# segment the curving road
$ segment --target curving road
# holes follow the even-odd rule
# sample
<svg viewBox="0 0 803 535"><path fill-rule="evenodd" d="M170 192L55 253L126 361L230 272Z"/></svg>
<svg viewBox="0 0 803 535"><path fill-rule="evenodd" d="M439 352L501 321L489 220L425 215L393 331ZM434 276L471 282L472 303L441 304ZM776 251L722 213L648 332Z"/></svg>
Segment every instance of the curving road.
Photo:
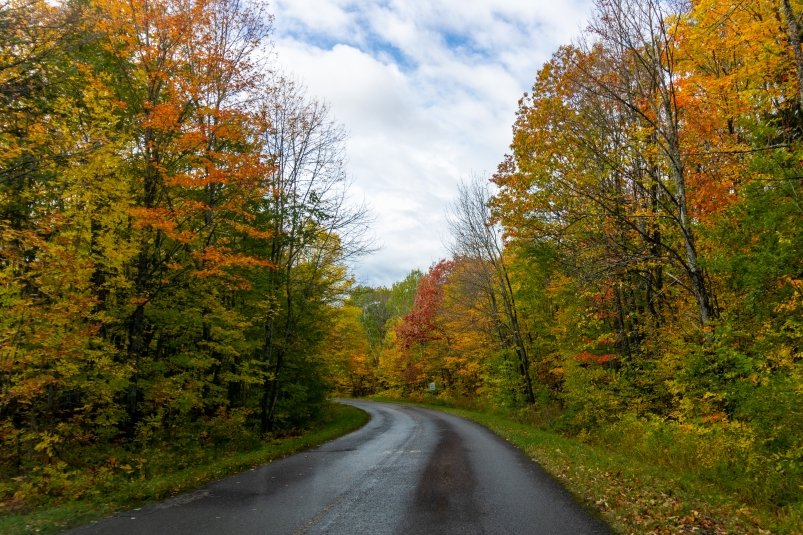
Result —
<svg viewBox="0 0 803 535"><path fill-rule="evenodd" d="M69 532L74 535L103 534L261 534L508 534L608 534L612 531L577 505L570 495L525 455L482 427L454 416L425 409L365 401L343 401L367 411L372 418L364 428L322 446L225 479L194 492L107 519Z"/></svg>

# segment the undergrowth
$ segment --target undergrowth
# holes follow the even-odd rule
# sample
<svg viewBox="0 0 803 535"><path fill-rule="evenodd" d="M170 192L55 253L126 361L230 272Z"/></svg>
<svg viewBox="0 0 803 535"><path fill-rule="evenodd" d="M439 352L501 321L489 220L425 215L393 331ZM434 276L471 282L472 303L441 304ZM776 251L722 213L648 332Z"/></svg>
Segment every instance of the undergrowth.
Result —
<svg viewBox="0 0 803 535"><path fill-rule="evenodd" d="M785 506L775 506L773 493L757 482L750 486L740 462L749 462L733 444L732 435L738 435L737 429L719 428L708 433L671 423L630 418L604 430L567 436L548 428L554 421L554 414L544 414L549 408L514 410L489 410L473 404L468 408L433 396L419 400L415 404L452 413L483 425L526 453L566 486L584 505L596 512L620 534L768 534L803 535L803 505L799 481L791 480L774 494L785 496ZM401 401L395 398L373 397L378 400Z"/></svg>
<svg viewBox="0 0 803 535"><path fill-rule="evenodd" d="M242 439L212 448L202 442L152 445L146 452L122 448L106 451L105 462L82 470L61 471L58 465L43 467L25 478L0 482L2 501L0 505L0 534L53 533L150 502L166 498L221 478L323 443L360 427L368 421L368 414L351 406L331 404L323 417L308 430L264 441Z"/></svg>

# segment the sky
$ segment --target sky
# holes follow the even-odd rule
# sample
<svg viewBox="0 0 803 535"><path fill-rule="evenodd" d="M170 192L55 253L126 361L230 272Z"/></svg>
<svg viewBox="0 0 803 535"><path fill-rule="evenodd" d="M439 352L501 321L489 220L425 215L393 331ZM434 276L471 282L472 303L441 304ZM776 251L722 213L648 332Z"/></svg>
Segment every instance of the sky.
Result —
<svg viewBox="0 0 803 535"><path fill-rule="evenodd" d="M568 44L583 30L591 9L591 0L272 0L275 51L282 70L305 85L310 96L329 104L333 119L342 124L347 132L347 171L353 182L349 195L356 205L364 201L374 218L370 232L379 250L354 262L351 266L359 285L386 286L403 279L413 268L426 271L433 262L448 257L447 208L457 195L457 184L477 176L489 178L508 151L518 100L533 85L537 71L561 45Z"/></svg>

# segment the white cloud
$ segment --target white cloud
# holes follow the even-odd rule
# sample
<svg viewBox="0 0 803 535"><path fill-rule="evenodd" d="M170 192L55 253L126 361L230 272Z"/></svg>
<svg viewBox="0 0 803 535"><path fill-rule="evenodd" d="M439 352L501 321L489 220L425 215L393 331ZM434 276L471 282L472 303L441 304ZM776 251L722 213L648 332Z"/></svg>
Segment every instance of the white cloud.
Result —
<svg viewBox="0 0 803 535"><path fill-rule="evenodd" d="M348 12L345 8L352 2L332 0L323 1L317 0L292 0L284 1L280 0L274 3L273 7L277 28L280 33L294 32L311 30L317 33L340 37L349 37L346 33L353 25L353 14Z"/></svg>
<svg viewBox="0 0 803 535"><path fill-rule="evenodd" d="M390 0L369 3L362 0L277 0L273 6L279 63L308 86L310 94L329 103L335 119L343 123L350 134L347 144L349 173L355 178L354 197L366 200L375 216L374 233L384 248L354 267L360 283L389 285L414 268L424 269L446 254L442 243L448 240L444 209L456 193L456 182L478 173L492 173L507 151L518 98L531 87L537 70L561 44L567 44L577 34L590 7L590 0L563 1L503 0Z"/></svg>

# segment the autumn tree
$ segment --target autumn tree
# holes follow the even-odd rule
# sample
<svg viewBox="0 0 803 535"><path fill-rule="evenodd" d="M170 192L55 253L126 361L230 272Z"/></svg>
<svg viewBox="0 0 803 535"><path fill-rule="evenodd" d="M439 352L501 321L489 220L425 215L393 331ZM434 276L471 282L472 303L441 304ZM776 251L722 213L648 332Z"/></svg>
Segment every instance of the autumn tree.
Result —
<svg viewBox="0 0 803 535"><path fill-rule="evenodd" d="M157 427L165 414L174 412L171 404L181 405L184 415L203 406L209 394L207 376L220 387L221 361L232 357L219 353L225 345L213 335L213 326L226 332L241 322L219 305L224 302L215 289L227 285L233 290L245 283L232 274L236 268L268 268L268 261L237 251L233 245L245 235L253 234L253 216L243 211L250 199L260 196L259 181L270 167L260 152L259 134L263 126L255 109L249 109L243 95L256 91L263 77L256 53L270 29L253 7L229 0L174 2L141 3L97 2L95 24L102 43L105 60L118 83L119 97L125 103L129 139L127 164L132 195L130 245L137 251L127 268L131 285L122 289L117 298L124 321L113 328L132 371L126 400L130 434L146 414ZM180 355L174 376L161 377L162 362ZM206 350L198 358L186 358L187 348L198 344ZM194 313L179 318L173 313L177 304ZM225 398L208 402L210 412Z"/></svg>
<svg viewBox="0 0 803 535"><path fill-rule="evenodd" d="M83 448L95 435L113 435L121 416L114 403L127 369L113 358L113 348L104 340L102 326L109 318L103 315L97 273L103 269L120 273L129 253L125 246L115 248L115 242L125 231L128 193L119 187L119 174L125 170L118 152L123 143L116 130L121 121L120 107L102 75L94 73L88 63L85 36L89 25L83 5L56 6L43 2L8 2L0 6L0 23L4 27L0 41L0 243L0 332L0 421L9 449L2 454L11 456L18 467L43 458L52 463Z"/></svg>
<svg viewBox="0 0 803 535"><path fill-rule="evenodd" d="M451 252L455 258L464 258L473 265L473 269L463 270L464 284L474 286L483 296L487 312L496 329L500 342L513 350L525 401L532 404L535 400L530 369L530 358L526 341L527 334L523 331L511 281L505 261L501 229L492 219L490 204L491 194L487 185L476 178L470 182L458 185L458 198L450 208L449 223L452 239Z"/></svg>
<svg viewBox="0 0 803 535"><path fill-rule="evenodd" d="M598 23L592 23L592 30L610 56L613 72L617 77L604 77L604 83L596 83L593 90L623 105L636 116L650 138L651 144L657 151L654 169L657 175L650 178L671 199L672 207L666 213L679 233L683 246L684 256L675 255L688 280L688 285L696 300L701 324L705 326L718 315L712 289L706 278L701 265L687 195L688 169L688 148L683 145L684 108L678 89L678 78L681 74L677 59L677 47L681 10L674 10L657 0L630 2L600 0L595 4Z"/></svg>
<svg viewBox="0 0 803 535"><path fill-rule="evenodd" d="M791 401L800 366L794 347L799 346L799 322L794 312L798 305L799 255L795 254L801 240L799 195L800 173L800 43L793 27L800 22L800 5L795 2L759 2L752 4L694 2L683 30L687 86L712 126L703 132L708 154L720 155L724 147L734 164L724 182L710 176L711 164L701 168L705 172L695 176L695 189L705 197L720 199L727 190L728 202L718 202L717 218L704 218L706 247L715 252L710 269L721 285L723 314L711 348L693 353L688 372L678 384L690 398L705 398L695 404L700 412L737 418L750 424L768 450L767 455L787 459L794 440L776 423L800 416ZM724 132L737 140L730 148L722 142ZM786 461L779 461L779 469L790 470Z"/></svg>
<svg viewBox="0 0 803 535"><path fill-rule="evenodd" d="M375 380L375 367L372 362L369 337L364 330L361 321L363 309L352 304L347 304L333 309L333 319L327 332L324 352L334 380L337 384L338 391L353 396L361 396L373 392Z"/></svg>
<svg viewBox="0 0 803 535"><path fill-rule="evenodd" d="M254 210L261 228L271 236L270 243L258 253L274 267L260 283L261 298L267 305L262 317L264 336L259 355L262 396L260 401L261 429L266 432L272 428L282 388L287 359L298 355L295 342L306 315L315 310L306 301L314 295L331 298L342 287L345 271L341 270L341 278L321 278L323 274L346 259L363 253L368 245L363 239L367 213L363 207L350 205L346 197L349 182L344 172L342 128L331 120L327 106L307 97L297 82L278 76L261 97L260 113L271 126L262 135L264 156L272 160L273 170L264 177L262 185L266 193L257 203Z"/></svg>
<svg viewBox="0 0 803 535"><path fill-rule="evenodd" d="M399 358L395 365L396 371L403 383L405 393L420 388L424 382L432 381L435 375L443 371L442 360L449 348L449 338L452 334L445 329L440 315L445 297L445 290L453 265L451 261L442 260L432 266L426 274L419 280L411 310L401 320L395 327L395 336L400 352Z"/></svg>

